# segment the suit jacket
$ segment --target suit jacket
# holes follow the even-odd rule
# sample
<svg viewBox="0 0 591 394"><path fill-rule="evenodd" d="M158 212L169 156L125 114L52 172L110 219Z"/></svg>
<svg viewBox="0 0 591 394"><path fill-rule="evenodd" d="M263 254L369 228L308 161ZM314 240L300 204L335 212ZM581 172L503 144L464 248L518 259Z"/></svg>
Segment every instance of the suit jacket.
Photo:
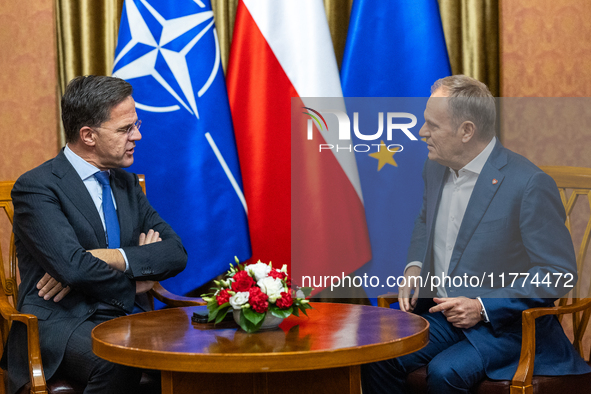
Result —
<svg viewBox="0 0 591 394"><path fill-rule="evenodd" d="M570 274L573 279L570 284L577 283L576 261L571 237L565 225L565 212L554 180L525 158L506 149L497 141L477 180L462 221L449 265L448 276L477 277L485 281L479 286L445 286L449 297L465 296L471 298L481 297L489 318L489 323L480 323L464 331L467 338L482 356L489 379L510 380L516 371L521 347L521 312L528 308L552 305L554 301L568 291L563 278L558 286L553 286L559 274ZM423 261L421 277L433 276L433 245L435 221L445 179L449 173L448 168L427 159L423 173L425 188L422 208L414 227L408 261ZM534 374L541 375L581 374L591 371L567 339L556 317L547 316L536 319L536 352ZM427 286L420 289L416 313L426 313L436 290ZM547 273L551 279L552 286L535 286L535 277L540 283ZM529 273L528 279L523 275L511 285L513 278L509 273ZM499 276L505 274L504 284Z"/></svg>
<svg viewBox="0 0 591 394"><path fill-rule="evenodd" d="M38 317L42 358L46 380L52 376L62 360L68 339L75 328L93 314L101 302L119 308L122 314L131 312L134 304L136 280L162 280L175 275L184 269L188 257L178 236L150 205L139 185L137 176L120 169L111 170L111 187L116 201L120 227L121 246L127 257L130 266L127 274L112 269L103 261L93 256L87 250L107 247L104 230L99 214L83 182L62 151L55 158L24 174L18 179L12 191L14 210L14 223L13 228L21 280L17 309L25 313L32 313ZM17 322L12 327L4 357L8 361L9 393L14 392L29 380L28 370L26 329L24 325ZM58 303L39 297L36 284L46 272L63 284L71 287L70 293ZM139 234L150 229L160 232L161 242L139 246Z"/></svg>

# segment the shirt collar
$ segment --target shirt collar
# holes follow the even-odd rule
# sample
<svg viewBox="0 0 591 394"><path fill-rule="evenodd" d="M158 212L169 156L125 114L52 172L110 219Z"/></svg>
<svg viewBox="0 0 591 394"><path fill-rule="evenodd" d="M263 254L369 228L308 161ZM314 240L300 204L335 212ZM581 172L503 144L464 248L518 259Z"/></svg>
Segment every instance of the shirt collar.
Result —
<svg viewBox="0 0 591 394"><path fill-rule="evenodd" d="M480 174L494 147L496 143L496 137L493 137L486 147L471 161L459 171L465 170L476 174ZM453 172L451 168L449 169Z"/></svg>
<svg viewBox="0 0 591 394"><path fill-rule="evenodd" d="M99 169L86 161L82 158L76 154L69 148L68 144L65 145L64 152L65 156L72 165L80 177L83 181L92 176L96 173L101 171Z"/></svg>

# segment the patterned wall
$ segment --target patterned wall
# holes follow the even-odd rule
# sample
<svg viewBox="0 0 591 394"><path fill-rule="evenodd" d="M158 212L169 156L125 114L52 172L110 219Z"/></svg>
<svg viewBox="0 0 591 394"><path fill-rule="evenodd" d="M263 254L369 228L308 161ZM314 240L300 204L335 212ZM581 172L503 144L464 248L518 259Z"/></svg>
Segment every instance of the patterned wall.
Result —
<svg viewBox="0 0 591 394"><path fill-rule="evenodd" d="M49 159L57 153L57 110L56 94L57 84L54 6L54 0L17 1L11 0L0 0L0 180L15 180L19 175ZM10 231L10 224L0 211L0 245L3 257L7 259L8 235Z"/></svg>
<svg viewBox="0 0 591 394"><path fill-rule="evenodd" d="M52 157L57 153L57 112L56 93L57 83L54 8L53 0L20 1L0 0L0 142L0 180L16 179L19 175Z"/></svg>
<svg viewBox="0 0 591 394"><path fill-rule="evenodd" d="M501 91L503 97L591 97L591 4L586 0L501 0ZM565 165L591 167L591 128L585 126L589 123L571 117L570 113L589 118L591 107L581 108L564 108L559 112L546 110L544 102L536 109L528 102L528 108L502 106L502 138L504 145L524 155L538 165ZM563 122L556 122L559 117Z"/></svg>
<svg viewBox="0 0 591 394"><path fill-rule="evenodd" d="M506 97L538 97L538 99L505 99L501 106L501 138L505 146L525 156L538 165L561 165L591 167L591 3L587 0L501 0L501 24L500 34L501 56L501 96ZM582 218L589 218L589 204L581 198L574 214L579 216L572 224L572 233L575 244L580 244L586 223ZM585 282L582 287L588 289L591 276L591 254L586 259L587 269L579 280ZM591 330L587 330L584 346L587 358L591 345ZM563 324L568 335L572 337L572 325L569 319L563 319Z"/></svg>

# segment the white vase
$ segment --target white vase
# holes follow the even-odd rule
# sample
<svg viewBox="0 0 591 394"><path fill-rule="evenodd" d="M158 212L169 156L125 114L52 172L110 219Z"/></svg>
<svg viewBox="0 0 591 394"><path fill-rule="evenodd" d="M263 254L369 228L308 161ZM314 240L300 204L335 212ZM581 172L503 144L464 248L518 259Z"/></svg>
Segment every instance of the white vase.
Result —
<svg viewBox="0 0 591 394"><path fill-rule="evenodd" d="M266 313L265 317L261 326L260 329L272 329L278 327L284 319L274 316L270 313ZM240 314L241 310L233 310L233 316L235 321L239 326L240 324Z"/></svg>

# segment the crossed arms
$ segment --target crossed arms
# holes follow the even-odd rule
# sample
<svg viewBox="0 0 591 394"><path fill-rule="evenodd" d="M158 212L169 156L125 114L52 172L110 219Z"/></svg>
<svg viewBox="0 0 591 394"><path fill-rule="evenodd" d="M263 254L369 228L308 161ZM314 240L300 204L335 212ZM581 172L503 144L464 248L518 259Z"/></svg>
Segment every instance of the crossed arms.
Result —
<svg viewBox="0 0 591 394"><path fill-rule="evenodd" d="M71 290L70 286L63 286L62 283L53 278L46 272L42 279L37 283L38 295L46 300L51 300L53 297L53 302L58 302L66 296ZM125 272L125 261L121 253L116 249L95 249L87 251L94 256L102 260L111 267L121 272ZM139 239L139 246L147 245L156 242L162 241L160 234L152 229L150 229L147 234L141 233ZM152 289L155 282L147 280L145 281L136 281L136 294L145 293Z"/></svg>
<svg viewBox="0 0 591 394"><path fill-rule="evenodd" d="M122 219L129 230L122 234L122 247L129 263L129 269L125 272L125 263L119 250L100 249L98 237L103 230L99 217L89 199L87 204L84 185L71 185L72 180L57 180L42 167L22 176L16 183L12 193L15 212L14 230L21 274L23 294L18 303L37 303L34 298L57 297L57 301L63 301L68 292L75 290L78 295L68 303L82 301L88 296L105 303L118 306L128 312L132 310L136 292L149 291L150 281L161 280L175 275L186 266L187 256L180 239L151 206L142 191L135 176L128 173L120 173L117 183L126 185L122 195L120 215L124 215Z"/></svg>

